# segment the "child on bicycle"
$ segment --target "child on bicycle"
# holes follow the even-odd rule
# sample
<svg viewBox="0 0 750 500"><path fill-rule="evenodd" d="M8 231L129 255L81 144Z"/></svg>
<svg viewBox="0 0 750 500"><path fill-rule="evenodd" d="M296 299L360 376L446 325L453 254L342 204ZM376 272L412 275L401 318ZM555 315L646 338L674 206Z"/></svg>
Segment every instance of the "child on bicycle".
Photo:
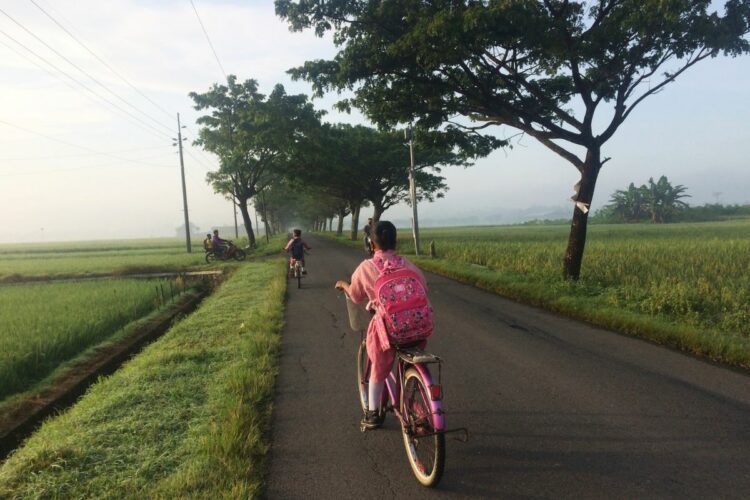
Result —
<svg viewBox="0 0 750 500"><path fill-rule="evenodd" d="M404 258L396 255L397 232L395 227L390 221L381 221L371 228L370 236L375 257L362 262L353 273L350 284L345 281L338 281L334 287L347 293L353 302L358 303L368 302L367 309L371 310L377 299L375 285L380 275L380 269L389 261L398 262L399 266L413 272L417 277L426 292L427 288L424 276L416 266ZM395 347L383 342L374 320L369 323L366 340L367 355L372 365L368 388L368 408L361 423L365 429L374 429L382 425L383 419L379 410L386 378L392 369L396 354ZM422 340L414 346L424 350L427 341Z"/></svg>
<svg viewBox="0 0 750 500"><path fill-rule="evenodd" d="M311 247L300 238L302 233L300 229L293 229L293 236L284 248L285 252L291 252L291 257L289 261L289 268L291 269L294 261L300 261L302 269L302 274L307 274L305 263L304 254L305 250L311 250Z"/></svg>

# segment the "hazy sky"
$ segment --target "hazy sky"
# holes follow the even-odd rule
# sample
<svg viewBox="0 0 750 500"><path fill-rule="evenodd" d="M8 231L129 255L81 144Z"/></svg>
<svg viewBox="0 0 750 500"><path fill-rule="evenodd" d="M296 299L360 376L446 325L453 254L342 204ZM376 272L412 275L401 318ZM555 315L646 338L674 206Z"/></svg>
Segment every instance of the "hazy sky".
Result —
<svg viewBox="0 0 750 500"><path fill-rule="evenodd" d="M188 0L171 1L91 0L68 1L34 0L138 90L126 84L27 0L5 0L0 8L0 63L0 242L138 237L173 235L183 219L178 159L170 138L176 134L175 113L181 112L188 143L196 137L195 113L188 92L203 91L223 77ZM643 102L603 150L610 158L600 176L593 208L606 204L612 191L662 175L688 187L692 202L750 203L750 57L735 59L718 58L698 65L661 93ZM433 220L473 214L500 214L531 207L566 207L578 174L571 165L526 136L510 150L498 151L469 169L449 168L444 171L451 189L444 200L420 207L420 217ZM309 92L308 84L291 81L285 71L309 59L330 57L336 53L330 38L318 39L309 32L292 34L274 13L272 1L194 1L225 70L243 79L255 77L266 94L275 83L283 83L290 93ZM205 183L205 173L217 165L213 156L188 146L185 160L190 219L203 229L232 224L232 206ZM408 218L409 207L396 207L385 213L390 218ZM329 113L327 120L359 122L362 117ZM336 96L314 101L318 108L329 109ZM71 63L93 76L102 86L80 72ZM498 136L509 135L513 131L497 129ZM89 90L58 71L63 70Z"/></svg>

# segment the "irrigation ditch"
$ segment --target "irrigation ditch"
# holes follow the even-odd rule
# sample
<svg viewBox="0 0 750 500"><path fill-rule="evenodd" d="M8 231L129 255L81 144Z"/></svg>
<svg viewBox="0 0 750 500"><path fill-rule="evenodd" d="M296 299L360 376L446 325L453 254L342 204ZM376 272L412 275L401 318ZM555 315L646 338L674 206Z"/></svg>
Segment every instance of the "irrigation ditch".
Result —
<svg viewBox="0 0 750 500"><path fill-rule="evenodd" d="M38 391L32 391L27 395L9 404L7 409L0 416L0 462L4 459L41 425L44 419L73 405L77 400L99 377L108 375L114 372L125 362L147 345L157 339L169 329L176 319L195 310L203 299L208 296L225 277L222 270L211 271L172 273L145 273L115 276L119 278L131 278L152 279L169 277L180 278L184 283L194 285L158 314L151 318L124 339L101 348L94 355L74 364L46 387ZM88 277L84 280L113 279L113 275L105 276ZM61 280L45 280L44 283L75 280L75 277Z"/></svg>

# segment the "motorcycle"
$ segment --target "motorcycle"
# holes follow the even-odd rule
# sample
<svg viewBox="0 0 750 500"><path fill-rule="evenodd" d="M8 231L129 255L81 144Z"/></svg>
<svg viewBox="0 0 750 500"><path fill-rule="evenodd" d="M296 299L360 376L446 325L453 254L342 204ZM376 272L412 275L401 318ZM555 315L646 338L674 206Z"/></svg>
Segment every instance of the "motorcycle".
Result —
<svg viewBox="0 0 750 500"><path fill-rule="evenodd" d="M232 242L227 240L227 245L224 250L224 251L217 255L213 250L206 252L205 259L207 263L211 263L217 260L222 261L234 260L239 261L245 260L247 254L243 249L237 246Z"/></svg>

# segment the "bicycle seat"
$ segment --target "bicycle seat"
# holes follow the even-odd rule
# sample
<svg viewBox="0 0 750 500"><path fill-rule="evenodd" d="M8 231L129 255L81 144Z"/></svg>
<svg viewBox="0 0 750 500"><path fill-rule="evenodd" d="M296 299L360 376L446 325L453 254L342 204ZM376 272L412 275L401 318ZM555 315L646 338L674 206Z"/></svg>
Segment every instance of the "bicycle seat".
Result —
<svg viewBox="0 0 750 500"><path fill-rule="evenodd" d="M429 353L427 353L415 347L397 347L397 355L403 360L408 363L414 364L418 363L422 364L433 363L438 363L442 361L439 357Z"/></svg>

